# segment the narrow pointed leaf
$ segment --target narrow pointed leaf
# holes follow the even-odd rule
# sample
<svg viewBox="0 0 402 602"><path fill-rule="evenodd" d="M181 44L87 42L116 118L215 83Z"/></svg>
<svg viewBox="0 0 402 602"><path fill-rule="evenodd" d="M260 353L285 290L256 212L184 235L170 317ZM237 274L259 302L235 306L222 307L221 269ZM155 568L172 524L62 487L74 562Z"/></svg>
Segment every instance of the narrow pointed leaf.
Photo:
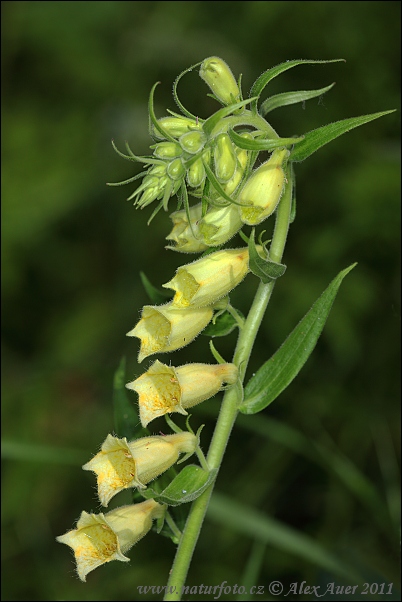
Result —
<svg viewBox="0 0 402 602"><path fill-rule="evenodd" d="M196 119L196 117L185 108L179 99L177 92L177 87L179 82L184 75L200 65L201 65L202 61L200 61L180 73L175 80L173 86L173 96L176 103L184 115L191 119ZM168 111L172 114L175 114L171 111ZM180 115L176 114L174 115L181 117Z"/></svg>
<svg viewBox="0 0 402 602"><path fill-rule="evenodd" d="M320 89L288 92L275 95L268 98L261 105L259 111L262 116L264 116L273 110L280 107L299 103L322 95L331 89L335 84L335 82L328 86Z"/></svg>
<svg viewBox="0 0 402 602"><path fill-rule="evenodd" d="M201 495L212 482L215 478L217 473L216 469L209 472L203 470L200 466L194 465L190 465L185 467L161 493L154 498L159 502L174 506L185 503L191 502Z"/></svg>
<svg viewBox="0 0 402 602"><path fill-rule="evenodd" d="M269 151L279 147L283 147L290 146L302 141L304 137L288 138L264 139L256 139L250 140L242 137L232 130L229 130L229 135L232 140L238 147L243 149L256 151L260 151L264 150Z"/></svg>
<svg viewBox="0 0 402 602"><path fill-rule="evenodd" d="M344 59L324 60L306 60L293 60L282 63L268 70L261 74L254 83L251 89L250 94L251 97L259 96L267 84L273 79L285 71L301 64L324 64L344 61ZM257 111L257 100L254 100L251 105L251 109L255 112Z"/></svg>
<svg viewBox="0 0 402 602"><path fill-rule="evenodd" d="M171 292L164 289L159 289L154 286L147 277L144 272L140 272L141 281L150 299L154 304L158 305L166 302L166 299L172 296Z"/></svg>
<svg viewBox="0 0 402 602"><path fill-rule="evenodd" d="M299 162L304 160L320 148L331 141L345 133L357 127L383 116L394 112L394 110L390 110L347 119L332 123L311 131L305 134L304 138L301 142L297 143L291 152L289 159L291 161Z"/></svg>
<svg viewBox="0 0 402 602"><path fill-rule="evenodd" d="M131 440L139 436L139 433L143 430L141 426L138 414L135 408L134 401L128 398L127 391L125 387L126 381L125 371L126 365L125 357L123 357L114 375L113 394L114 423L116 434L120 437L126 437Z"/></svg>
<svg viewBox="0 0 402 602"><path fill-rule="evenodd" d="M156 82L152 88L150 93L148 106L149 112L149 117L150 121L154 126L155 128L163 137L172 142L176 142L174 138L166 131L158 121L155 114L154 109L154 93L157 86L161 82ZM151 127L150 129L150 134L152 135Z"/></svg>
<svg viewBox="0 0 402 602"><path fill-rule="evenodd" d="M246 385L244 393L244 400L240 408L241 412L245 414L254 414L264 409L275 400L297 375L311 354L322 331L339 288L345 276L355 267L355 263L339 273L313 305L309 311L299 323L282 345L268 361L264 363Z"/></svg>
<svg viewBox="0 0 402 602"><path fill-rule="evenodd" d="M261 279L261 281L265 284L283 275L286 269L285 265L270 260L269 258L265 259L259 255L255 245L255 230L253 229L250 236L248 244L249 248L249 268L252 273Z"/></svg>

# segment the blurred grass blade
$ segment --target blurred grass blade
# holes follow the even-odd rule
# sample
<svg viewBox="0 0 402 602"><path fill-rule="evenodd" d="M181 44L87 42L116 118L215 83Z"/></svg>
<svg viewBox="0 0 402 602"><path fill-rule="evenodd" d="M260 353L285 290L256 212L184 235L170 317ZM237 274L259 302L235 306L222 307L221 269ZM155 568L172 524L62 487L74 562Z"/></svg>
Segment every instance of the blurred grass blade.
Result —
<svg viewBox="0 0 402 602"><path fill-rule="evenodd" d="M244 399L239 411L246 414L254 414L261 411L271 404L292 381L297 375L311 354L322 331L339 288L344 278L354 267L356 263L342 271L336 276L281 346L268 361L264 363L256 373L248 382L244 391Z"/></svg>
<svg viewBox="0 0 402 602"><path fill-rule="evenodd" d="M359 577L354 570L346 565L323 546L304 534L300 533L277 520L264 515L263 513L222 494L214 493L210 502L207 515L208 519L215 521L222 525L229 527L238 533L252 538L298 557L328 571L332 574L337 575L352 581L358 581Z"/></svg>
<svg viewBox="0 0 402 602"><path fill-rule="evenodd" d="M250 600L250 592L252 587L257 583L264 559L266 548L266 544L258 540L254 540L251 552L248 558L243 577L242 576L241 583L245 589L245 594L239 594L236 598L238 602L245 602Z"/></svg>
<svg viewBox="0 0 402 602"><path fill-rule="evenodd" d="M1 447L1 455L2 459L17 460L27 462L33 462L52 463L70 465L80 465L87 460L88 452L67 448L62 448L44 445L24 443L19 441L7 440L2 440Z"/></svg>
<svg viewBox="0 0 402 602"><path fill-rule="evenodd" d="M304 160L323 146L345 133L355 128L378 118L394 112L396 110L389 110L372 114L346 119L332 123L311 131L305 134L304 138L301 142L297 143L291 152L289 159L290 161L299 162Z"/></svg>

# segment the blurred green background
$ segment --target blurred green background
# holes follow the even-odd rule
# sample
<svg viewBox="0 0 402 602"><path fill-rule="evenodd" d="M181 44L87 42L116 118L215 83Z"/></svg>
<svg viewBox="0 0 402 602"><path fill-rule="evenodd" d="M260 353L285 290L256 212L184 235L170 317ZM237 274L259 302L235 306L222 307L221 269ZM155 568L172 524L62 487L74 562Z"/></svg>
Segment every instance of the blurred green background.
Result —
<svg viewBox="0 0 402 602"><path fill-rule="evenodd" d="M106 2L2 2L2 58L3 126L2 219L3 569L3 600L160 600L162 595L138 595L138 585L165 585L174 553L173 543L152 532L130 552L131 565L114 562L90 574L86 585L78 582L71 553L54 538L71 528L82 510L99 511L92 474L80 470L113 428L112 378L123 354L127 356L127 381L144 371L136 362L138 340L125 338L148 300L138 277L142 269L157 286L171 278L177 266L195 258L163 250L171 222L162 211L147 228L151 208L138 212L125 200L136 187L108 188L104 183L130 178L139 168L114 154L111 139L122 149L126 138L136 154L146 154L149 146L147 108L149 90L157 80L156 110L159 117L175 107L171 94L172 81L183 69L213 54L224 58L237 76L242 73L245 93L262 71L288 59L346 59L346 63L296 67L270 83L267 94L338 84L325 98L273 111L271 122L282 137L300 134L335 120L399 107L400 2ZM354 261L359 263L343 284L321 339L301 374L271 407L257 417L242 417L233 434L216 488L219 495L204 525L187 584L241 583L250 554L254 549L251 582L266 587L270 581L320 583L339 580L300 553L271 542L260 550L245 525L248 509L243 509L231 525L224 523L229 500L239 502L301 533L340 558L369 582L397 584L399 569L399 284L399 111L344 135L298 166L298 214L285 251L286 275L278 282L250 364L249 375L272 354L336 274ZM205 118L218 106L206 96L207 88L194 71L179 84L182 102L193 112ZM220 401L217 397L194 410L193 427L206 423L201 439L206 450ZM168 357L175 364L211 360L207 337L200 336L191 346ZM233 294L232 303L246 313L258 283L251 276ZM215 342L221 354L229 360L235 340L235 334ZM167 428L156 420L154 433ZM130 500L120 493L118 505ZM271 600L266 590L259 600Z"/></svg>

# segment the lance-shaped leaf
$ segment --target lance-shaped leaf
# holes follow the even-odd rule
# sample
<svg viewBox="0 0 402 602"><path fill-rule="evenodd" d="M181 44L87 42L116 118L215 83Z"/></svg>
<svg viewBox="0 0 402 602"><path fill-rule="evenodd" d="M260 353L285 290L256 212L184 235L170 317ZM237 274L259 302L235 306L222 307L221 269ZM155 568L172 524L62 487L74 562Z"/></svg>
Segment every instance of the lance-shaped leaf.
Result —
<svg viewBox="0 0 402 602"><path fill-rule="evenodd" d="M331 141L352 129L395 111L396 110L390 110L346 119L332 123L306 133L303 140L297 143L291 152L289 159L291 161L299 162L304 160L320 148Z"/></svg>
<svg viewBox="0 0 402 602"><path fill-rule="evenodd" d="M266 71L257 78L252 87L250 93L250 97L259 97L266 85L273 79L285 71L296 66L303 64L323 64L344 61L344 59L335 59L333 60L293 60L282 63ZM251 107L253 112L257 112L257 100L253 100Z"/></svg>
<svg viewBox="0 0 402 602"><path fill-rule="evenodd" d="M286 265L272 261L268 258L265 259L260 256L255 245L255 231L253 227L248 243L249 247L249 267L251 272L261 279L261 281L265 284L283 275L286 269Z"/></svg>
<svg viewBox="0 0 402 602"><path fill-rule="evenodd" d="M138 414L133 403L128 398L125 385L126 381L125 370L126 372L126 358L123 357L114 375L113 390L113 399L114 423L115 431L119 437L125 437L130 440L145 435L140 423Z"/></svg>
<svg viewBox="0 0 402 602"><path fill-rule="evenodd" d="M286 138L264 139L252 139L244 138L232 130L229 130L229 135L231 139L239 148L255 151L269 151L277 148L290 146L300 142L303 140L303 136L294 138Z"/></svg>
<svg viewBox="0 0 402 602"><path fill-rule="evenodd" d="M331 89L335 84L335 82L328 86L320 89L295 91L278 94L270 97L261 104L259 112L263 116L264 116L273 110L280 107L294 104L308 100L322 95Z"/></svg>
<svg viewBox="0 0 402 602"><path fill-rule="evenodd" d="M217 473L217 468L208 472L196 465L190 465L185 467L161 493L153 498L161 503L165 503L171 506L175 506L181 504L191 502L201 495L209 485L213 482Z"/></svg>
<svg viewBox="0 0 402 602"><path fill-rule="evenodd" d="M309 311L296 327L277 351L256 373L245 386L244 400L239 410L245 414L254 414L264 409L277 398L280 394L292 381L297 375L311 354L322 331L336 295L344 278L354 267L355 263L339 273L313 305Z"/></svg>
<svg viewBox="0 0 402 602"><path fill-rule="evenodd" d="M143 286L149 297L151 301L155 304L161 304L165 302L167 298L172 298L172 293L164 289L159 289L154 286L147 277L144 272L140 272L140 275Z"/></svg>

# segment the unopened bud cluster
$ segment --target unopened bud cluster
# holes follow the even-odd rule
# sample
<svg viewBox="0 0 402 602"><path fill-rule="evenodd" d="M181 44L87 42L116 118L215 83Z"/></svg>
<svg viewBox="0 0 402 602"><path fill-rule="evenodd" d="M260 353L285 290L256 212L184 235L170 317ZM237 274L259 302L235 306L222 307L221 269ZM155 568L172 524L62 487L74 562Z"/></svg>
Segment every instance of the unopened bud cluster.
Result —
<svg viewBox="0 0 402 602"><path fill-rule="evenodd" d="M142 208L155 201L160 201L153 215L161 208L167 210L170 197L178 194L179 206L171 215L173 227L167 238L170 244L167 248L182 252L197 253L223 245L245 225L256 225L273 213L281 196L285 179L283 166L287 158L287 150L277 149L264 164L253 170L256 153L247 150L247 144L262 133L255 126L237 83L226 63L217 57L211 57L201 63L200 76L223 107L213 122L186 114L171 114L156 120L150 107L151 134L154 140L151 156L140 158L131 153L125 157L146 164L146 172L141 184L129 199L135 199L135 205ZM249 271L249 248L243 247L217 250L178 268L175 275L162 286L172 291L172 300L164 305L145 305L140 320L128 334L140 340L138 363L152 355L172 352L192 342L207 326L230 292L241 283ZM96 455L82 469L95 472L99 500L104 507L117 494L128 487L143 491L151 481L172 467L184 453L185 459L199 449L198 437L188 430L169 435L146 436L132 441L109 434ZM172 413L187 414L188 409L210 398L238 381L238 367L232 363L203 364L190 363L177 367L155 360L142 375L125 385L137 393L141 423L144 428L156 418ZM143 502L121 507L104 514L89 514L83 511L75 529L56 539L73 548L79 576L84 582L88 573L99 566L112 560L129 561L125 553L151 529L153 520L163 518L166 507L151 498ZM230 132L237 124L243 127L236 134L240 147L233 142ZM199 200L190 206L188 199L189 194Z"/></svg>

